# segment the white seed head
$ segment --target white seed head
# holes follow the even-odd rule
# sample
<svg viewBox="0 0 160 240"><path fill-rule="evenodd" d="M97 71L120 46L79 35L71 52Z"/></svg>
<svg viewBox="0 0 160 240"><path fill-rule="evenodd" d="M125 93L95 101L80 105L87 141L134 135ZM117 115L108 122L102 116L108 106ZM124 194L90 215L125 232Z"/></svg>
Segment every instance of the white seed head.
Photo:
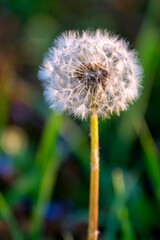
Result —
<svg viewBox="0 0 160 240"><path fill-rule="evenodd" d="M104 118L109 118L114 113L119 115L120 111L123 111L127 109L129 103L131 103L138 98L141 86L142 69L140 65L135 51L130 51L126 42L118 37L111 35L106 31L102 30L98 30L94 32L84 31L81 34L77 31L71 31L64 33L54 41L54 45L49 51L42 64L38 73L39 79L43 81L45 90L44 93L46 99L49 103L51 108L59 112L65 111L82 119L87 118L89 114L95 113Z"/></svg>

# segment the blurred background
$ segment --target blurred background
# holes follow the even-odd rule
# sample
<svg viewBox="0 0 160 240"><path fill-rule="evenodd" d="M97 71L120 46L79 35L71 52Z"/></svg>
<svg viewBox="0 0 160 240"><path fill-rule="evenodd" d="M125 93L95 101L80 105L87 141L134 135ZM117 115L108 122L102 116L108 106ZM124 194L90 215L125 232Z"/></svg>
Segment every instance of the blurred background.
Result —
<svg viewBox="0 0 160 240"><path fill-rule="evenodd" d="M49 0L0 0L0 7L0 240L42 240L86 240L88 217L90 151L89 126L89 121L82 121L63 115L56 115L49 110L43 98L43 90L40 82L37 78L37 71L44 55L56 36L63 31L71 29L87 29L106 28L112 32L120 35L131 43L129 47L137 49L141 63L144 69L143 90L139 100L119 117L113 116L110 120L100 121L100 156L101 160L100 181L100 193L99 240L114 240L118 239L127 240L160 240L160 113L160 27L160 0L154 0Z"/></svg>

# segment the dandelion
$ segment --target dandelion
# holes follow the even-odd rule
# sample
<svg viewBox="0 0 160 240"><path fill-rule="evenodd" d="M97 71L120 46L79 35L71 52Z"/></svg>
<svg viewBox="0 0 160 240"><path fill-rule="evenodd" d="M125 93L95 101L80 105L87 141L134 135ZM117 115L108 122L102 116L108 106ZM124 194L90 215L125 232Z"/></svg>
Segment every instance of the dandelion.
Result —
<svg viewBox="0 0 160 240"><path fill-rule="evenodd" d="M118 37L109 35L107 31L98 30L95 32L84 32L81 34L75 31L70 31L63 34L54 42L54 46L50 49L42 64L42 66L39 71L39 77L44 83L45 90L44 95L51 108L58 112L66 111L66 112L82 119L87 118L90 114L95 113L104 118L109 118L114 113L119 115L120 111L126 110L129 103L132 103L139 95L141 75L142 71L137 58L135 51L128 51L128 45L124 40L118 39Z"/></svg>
<svg viewBox="0 0 160 240"><path fill-rule="evenodd" d="M49 51L42 64L38 73L39 79L42 80L44 87L44 95L50 106L50 108L59 113L66 112L83 120L90 116L91 118L91 170L90 193L90 208L89 225L88 240L96 240L98 236L98 198L99 176L99 157L98 134L98 116L104 118L110 118L112 114L120 115L120 112L126 110L129 104L134 102L138 98L141 88L142 69L139 63L136 52L129 50L128 45L124 40L120 39L116 36L110 34L104 30L98 30L94 32L86 31L80 33L77 31L70 31L63 34L55 40L53 47Z"/></svg>

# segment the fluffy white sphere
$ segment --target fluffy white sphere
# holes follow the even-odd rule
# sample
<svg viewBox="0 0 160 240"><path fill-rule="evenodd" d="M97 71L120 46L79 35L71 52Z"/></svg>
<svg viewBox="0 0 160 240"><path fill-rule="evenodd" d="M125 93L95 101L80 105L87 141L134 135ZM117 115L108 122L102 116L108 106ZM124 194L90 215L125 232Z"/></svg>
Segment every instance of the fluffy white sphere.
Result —
<svg viewBox="0 0 160 240"><path fill-rule="evenodd" d="M107 31L97 30L96 32L84 31L81 34L77 31L71 31L64 33L54 41L53 47L49 51L42 64L38 73L39 79L43 81L45 90L44 93L46 99L49 103L50 107L58 112L66 111L67 112L82 119L87 118L89 114L96 113L104 118L109 118L114 113L119 115L120 111L126 110L129 103L131 103L138 98L141 85L142 69L140 65L135 51L130 51L126 42L118 37L110 35Z"/></svg>

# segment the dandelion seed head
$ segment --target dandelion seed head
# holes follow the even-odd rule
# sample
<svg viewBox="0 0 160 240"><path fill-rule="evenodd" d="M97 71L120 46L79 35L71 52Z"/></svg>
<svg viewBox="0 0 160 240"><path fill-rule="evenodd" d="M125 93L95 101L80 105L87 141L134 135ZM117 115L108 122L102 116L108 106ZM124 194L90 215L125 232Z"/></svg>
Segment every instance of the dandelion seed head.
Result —
<svg viewBox="0 0 160 240"><path fill-rule="evenodd" d="M90 114L95 113L104 118L108 118L113 114L119 115L121 111L127 110L128 105L137 99L139 95L141 87L142 69L139 63L136 52L128 49L128 43L121 39L108 33L107 31L98 30L94 32L84 31L81 34L77 31L71 31L64 33L54 41L53 45L44 59L38 73L39 79L42 80L45 89L44 91L44 95L51 108L58 112L66 112L82 119L87 118Z"/></svg>

